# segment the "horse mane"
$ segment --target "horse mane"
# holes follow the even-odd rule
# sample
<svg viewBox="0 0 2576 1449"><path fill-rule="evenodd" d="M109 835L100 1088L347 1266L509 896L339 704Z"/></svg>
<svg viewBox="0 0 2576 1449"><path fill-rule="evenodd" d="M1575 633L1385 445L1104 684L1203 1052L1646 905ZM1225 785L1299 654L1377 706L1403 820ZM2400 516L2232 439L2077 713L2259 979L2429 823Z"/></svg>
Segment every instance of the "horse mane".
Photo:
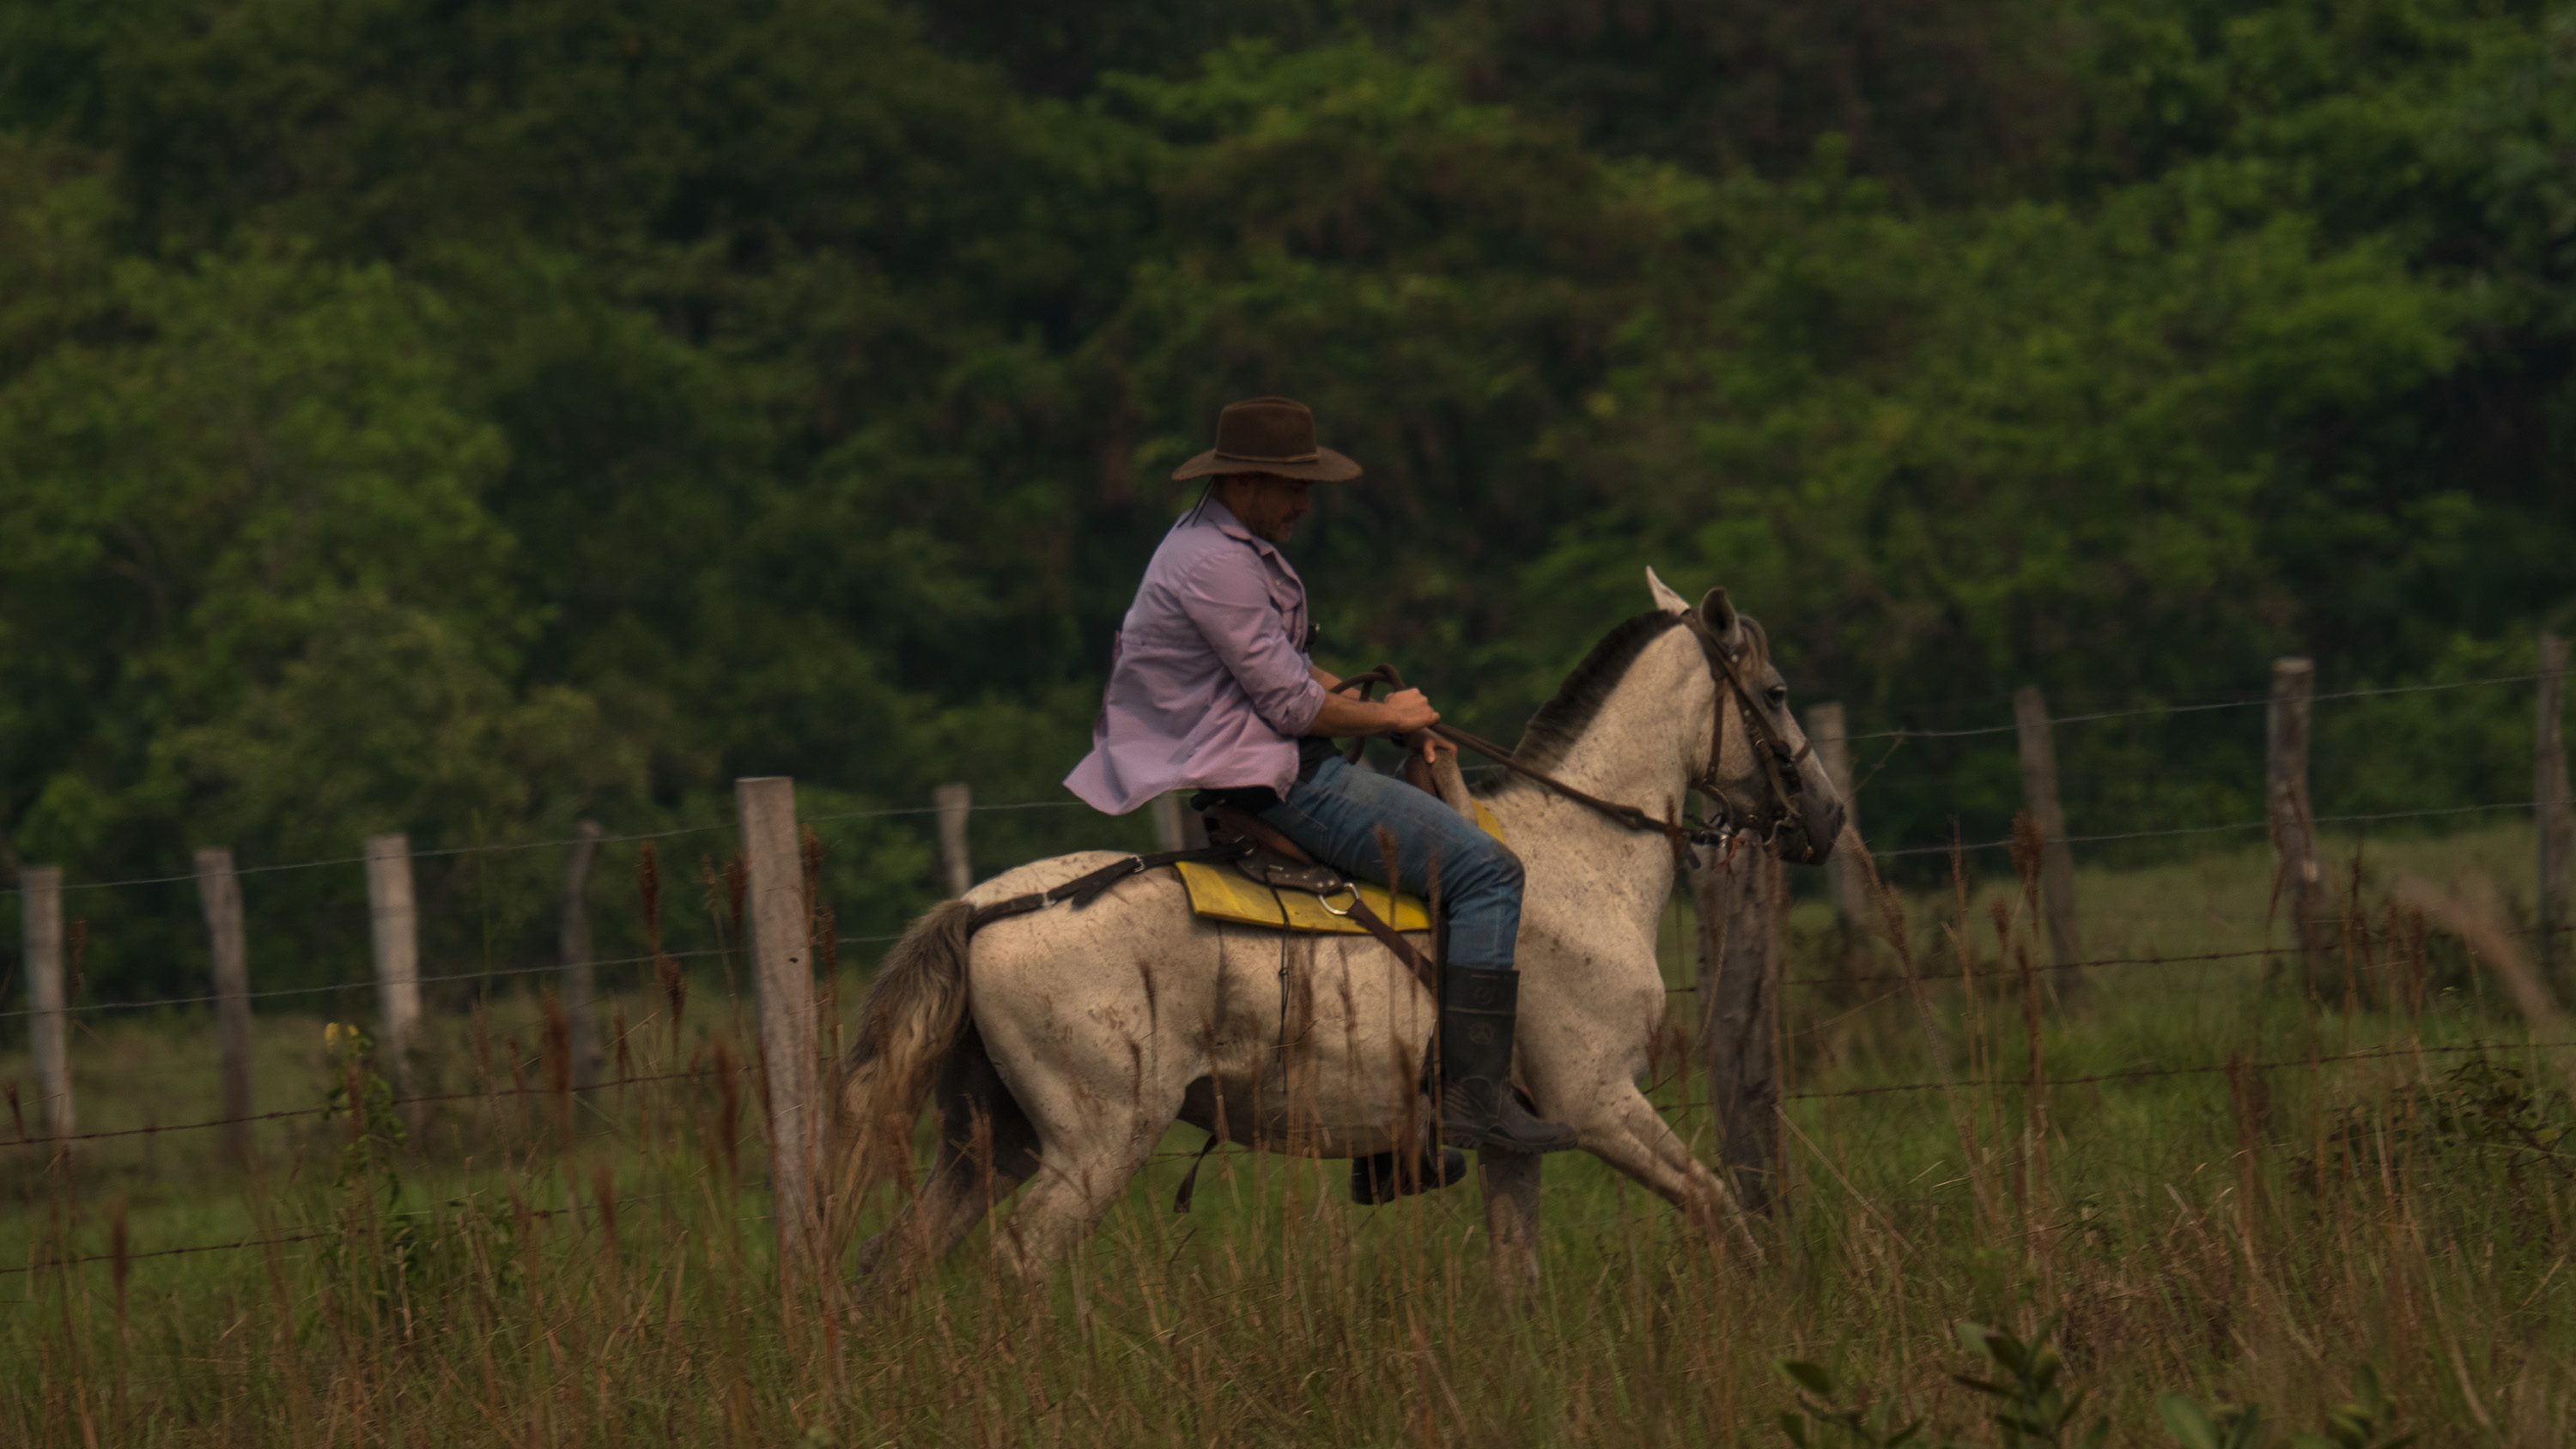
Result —
<svg viewBox="0 0 2576 1449"><path fill-rule="evenodd" d="M1644 649L1671 629L1682 626L1680 615L1652 610L1624 620L1601 639L1564 679L1555 695L1531 717L1513 755L1530 768L1545 771L1555 768L1581 737ZM1770 654L1766 631L1752 616L1739 614L1757 668Z"/></svg>
<svg viewBox="0 0 2576 1449"><path fill-rule="evenodd" d="M1680 616L1656 609L1625 619L1600 640L1564 679L1555 695L1531 717L1513 754L1524 764L1539 770L1553 769L1580 738L1645 647L1682 622Z"/></svg>

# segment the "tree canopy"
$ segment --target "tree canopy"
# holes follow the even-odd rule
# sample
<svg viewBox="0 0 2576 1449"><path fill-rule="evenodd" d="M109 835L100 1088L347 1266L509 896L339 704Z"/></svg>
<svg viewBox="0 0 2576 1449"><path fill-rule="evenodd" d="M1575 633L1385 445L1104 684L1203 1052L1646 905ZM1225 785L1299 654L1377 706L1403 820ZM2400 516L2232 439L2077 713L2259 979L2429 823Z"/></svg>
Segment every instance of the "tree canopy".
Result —
<svg viewBox="0 0 2576 1449"><path fill-rule="evenodd" d="M918 822L868 815L964 777L988 800L1045 799L1083 746L1113 628L1155 539L1191 495L1164 480L1233 396L1295 394L1370 477L1326 497L1299 545L1331 664L1393 659L1471 726L1506 737L1596 636L1643 605L1641 564L1762 614L1801 700L1843 699L1860 728L2002 720L2013 687L2038 681L2060 710L2148 708L2249 692L2274 654L2306 651L2342 683L2516 673L2533 632L2576 613L2576 8L2499 0L1637 0L1086 0L1060 5L862 0L20 0L0 21L0 865L58 861L88 879L182 873L190 846L226 840L248 860L340 855L379 829L445 847L558 835L585 814L633 831L717 819L734 776L787 772L839 826L831 869L843 922L894 922L933 891ZM2460 692L2337 733L2323 791L2366 808L2505 797L2530 727L2522 698ZM2172 716L2060 743L2077 816L2137 829L2254 812L2250 720ZM2008 749L1915 747L1870 794L1872 835L1926 841L2007 821L2017 796ZM989 859L1143 838L1141 824L1040 811L978 821ZM177 945L136 936L101 959L102 981L138 987L192 971ZM317 960L348 922L299 925ZM542 941L536 906L491 931Z"/></svg>

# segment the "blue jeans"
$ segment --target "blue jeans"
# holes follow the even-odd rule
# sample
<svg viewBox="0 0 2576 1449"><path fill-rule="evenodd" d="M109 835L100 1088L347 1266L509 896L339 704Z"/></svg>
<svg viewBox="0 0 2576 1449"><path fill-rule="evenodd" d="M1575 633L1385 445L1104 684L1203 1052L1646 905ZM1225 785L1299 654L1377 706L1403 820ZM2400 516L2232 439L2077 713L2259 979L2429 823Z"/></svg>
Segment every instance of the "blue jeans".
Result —
<svg viewBox="0 0 2576 1449"><path fill-rule="evenodd" d="M1395 840L1400 889L1427 893L1433 861L1437 861L1441 909L1448 921L1447 961L1462 965L1508 970L1515 968L1515 946L1524 882L1523 868L1516 855L1436 797L1394 778L1360 770L1336 756L1325 759L1291 788L1285 799L1257 816L1315 857L1349 876L1383 883L1386 862L1375 835L1383 827Z"/></svg>

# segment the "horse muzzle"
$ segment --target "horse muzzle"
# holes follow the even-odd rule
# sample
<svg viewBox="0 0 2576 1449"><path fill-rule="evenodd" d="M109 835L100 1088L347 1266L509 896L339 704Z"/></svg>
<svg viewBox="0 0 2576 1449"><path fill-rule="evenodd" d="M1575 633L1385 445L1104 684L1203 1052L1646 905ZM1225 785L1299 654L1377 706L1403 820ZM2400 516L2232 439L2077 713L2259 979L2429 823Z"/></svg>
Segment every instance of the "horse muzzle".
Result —
<svg viewBox="0 0 2576 1449"><path fill-rule="evenodd" d="M1804 808L1783 821L1774 837L1774 847L1780 859L1793 864L1821 865L1829 858L1842 830L1846 810L1840 801L1820 801L1811 792L1802 803Z"/></svg>

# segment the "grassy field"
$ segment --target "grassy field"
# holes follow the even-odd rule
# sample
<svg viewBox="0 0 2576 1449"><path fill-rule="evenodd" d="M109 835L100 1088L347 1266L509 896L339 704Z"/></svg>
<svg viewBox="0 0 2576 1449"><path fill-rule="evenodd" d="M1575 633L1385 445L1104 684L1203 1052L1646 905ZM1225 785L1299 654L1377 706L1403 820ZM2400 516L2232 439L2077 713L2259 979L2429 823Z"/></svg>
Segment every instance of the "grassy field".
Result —
<svg viewBox="0 0 2576 1449"><path fill-rule="evenodd" d="M2261 1407L2277 1429L2319 1432L2369 1368L2424 1444L2563 1445L2576 1408L2570 1121L2565 1033L2516 1009L2509 953L2530 921L2528 830L2335 846L2361 921L2312 990L2295 960L2246 952L2282 943L2263 849L2080 877L2086 954L2101 960L2077 1002L2017 970L2031 927L2011 880L1908 897L1906 948L1844 940L1814 904L1791 916L1785 1189L1755 1265L1581 1156L1548 1164L1543 1288L1518 1312L1496 1300L1472 1187L1366 1211L1343 1200L1342 1166L1226 1152L1208 1158L1191 1215L1170 1206L1199 1134L1183 1128L1051 1289L1027 1295L991 1272L983 1236L919 1290L786 1303L775 1287L757 1081L741 1070L748 1023L707 977L678 1025L649 993L618 995L627 1076L656 1078L573 1103L546 1090L541 1002L510 994L437 1022L439 1089L405 1147L387 1151L348 1114L267 1121L254 1174L221 1167L212 1132L141 1133L83 1143L68 1158L12 1147L0 1277L0 1442L12 1444L1474 1445L1786 1443L1776 1418L1801 1402L1779 1359L1824 1365L1842 1408L1892 1400L1959 1443L2008 1444L1992 1399L1951 1376L1992 1373L1953 1325L2059 1326L2071 1445L2100 1416L2112 1445L2172 1445L2156 1397ZM84 1130L138 1129L216 1116L210 1024L187 1015L89 1019L74 1044ZM316 1108L337 1080L320 1017L269 1014L260 1021L262 1109ZM1707 1156L1701 1078L1678 1037L1655 1087ZM1666 924L1671 979L1687 983L1690 922L1676 909ZM2034 1000L2048 1090L2029 1090ZM1813 1424L1810 1442L1868 1442Z"/></svg>

